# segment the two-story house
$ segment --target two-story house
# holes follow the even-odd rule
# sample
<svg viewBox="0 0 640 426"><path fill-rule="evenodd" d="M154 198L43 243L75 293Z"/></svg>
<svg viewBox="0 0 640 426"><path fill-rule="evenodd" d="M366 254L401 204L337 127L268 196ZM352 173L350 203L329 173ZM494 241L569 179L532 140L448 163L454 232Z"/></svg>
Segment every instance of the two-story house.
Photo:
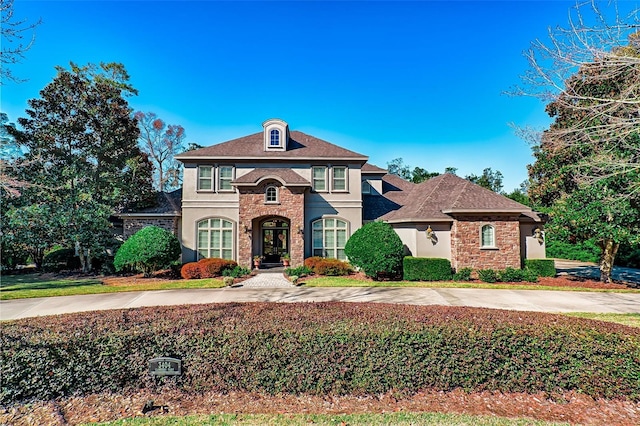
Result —
<svg viewBox="0 0 640 426"><path fill-rule="evenodd" d="M322 256L347 260L343 250L350 235L368 221L383 220L391 224L404 242L407 253L414 256L449 258L454 267L493 268L520 267L523 258L545 258L541 219L528 207L451 174L444 174L420 184L413 184L368 163L368 157L298 131L290 131L286 121L271 119L264 122L262 132L181 154L176 158L184 164L181 210L139 212L123 217L128 234L159 217L169 224L168 215L180 222L178 233L183 247L183 262L194 261L205 256L233 259L243 266L251 266L253 256L262 256L267 263L278 263L284 253L290 254L292 265L300 265L307 256Z"/></svg>

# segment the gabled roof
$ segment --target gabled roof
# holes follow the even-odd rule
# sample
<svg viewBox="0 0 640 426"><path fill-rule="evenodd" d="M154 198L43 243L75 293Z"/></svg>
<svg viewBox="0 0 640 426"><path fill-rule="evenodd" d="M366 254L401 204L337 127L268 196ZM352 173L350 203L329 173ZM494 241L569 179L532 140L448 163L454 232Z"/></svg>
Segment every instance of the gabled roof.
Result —
<svg viewBox="0 0 640 426"><path fill-rule="evenodd" d="M248 173L239 177L231 183L236 186L256 186L266 179L276 179L286 186L311 186L311 183L297 173L290 169L284 168L256 168Z"/></svg>
<svg viewBox="0 0 640 426"><path fill-rule="evenodd" d="M171 192L157 192L155 205L145 208L139 209L126 207L114 216L120 217L147 216L181 216L182 187Z"/></svg>
<svg viewBox="0 0 640 426"><path fill-rule="evenodd" d="M395 195L391 192L383 193L384 197L390 198L403 206L386 214L379 218L389 222L440 221L451 221L454 214L509 213L531 217L536 214L528 207L503 196L450 173L445 173L419 184L404 185L400 190L400 194Z"/></svg>
<svg viewBox="0 0 640 426"><path fill-rule="evenodd" d="M232 159L236 160L249 159L287 159L304 160L325 159L366 161L368 157L298 131L291 131L286 151L264 151L264 137L262 132L192 151L186 152L174 157L180 161L199 160Z"/></svg>
<svg viewBox="0 0 640 426"><path fill-rule="evenodd" d="M385 174L389 172L385 169L383 169L367 162L362 166L361 171L364 174Z"/></svg>

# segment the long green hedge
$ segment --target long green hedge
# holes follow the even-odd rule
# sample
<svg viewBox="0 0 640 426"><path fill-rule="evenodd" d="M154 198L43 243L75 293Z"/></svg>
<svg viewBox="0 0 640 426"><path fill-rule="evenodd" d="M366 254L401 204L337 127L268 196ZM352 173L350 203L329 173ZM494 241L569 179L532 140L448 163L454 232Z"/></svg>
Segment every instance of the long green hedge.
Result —
<svg viewBox="0 0 640 426"><path fill-rule="evenodd" d="M27 319L3 323L0 345L1 376L0 405L36 399L46 400L66 395L100 392L123 392L144 388L177 387L188 392L211 391L238 391L327 395L374 395L390 391L406 394L424 389L448 390L462 388L469 391L492 390L511 392L559 392L573 390L596 397L640 399L640 329L549 314L466 308L379 304L321 303L292 304L248 303L143 308ZM183 375L175 377L153 378L148 373L148 360L158 356L173 356L183 360Z"/></svg>
<svg viewBox="0 0 640 426"><path fill-rule="evenodd" d="M452 269L450 261L448 259L440 258L427 258L406 256L403 260L403 279L410 281L444 281L452 279Z"/></svg>

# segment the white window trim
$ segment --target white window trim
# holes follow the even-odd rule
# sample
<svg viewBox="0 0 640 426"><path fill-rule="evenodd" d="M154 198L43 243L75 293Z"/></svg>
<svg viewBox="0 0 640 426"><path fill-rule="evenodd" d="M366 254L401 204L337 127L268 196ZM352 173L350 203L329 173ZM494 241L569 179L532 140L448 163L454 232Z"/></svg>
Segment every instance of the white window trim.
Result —
<svg viewBox="0 0 640 426"><path fill-rule="evenodd" d="M314 192L318 192L323 193L329 192L328 174L328 167L326 166L312 166L311 173L312 188ZM324 172L324 189L320 190L317 189L315 184L315 180L314 173L315 169L322 169Z"/></svg>
<svg viewBox="0 0 640 426"><path fill-rule="evenodd" d="M270 148L281 148L282 146L282 131L279 129L271 129L270 128L268 138L269 136L268 144ZM273 132L277 132L278 138L278 143L276 144L272 144L272 138Z"/></svg>
<svg viewBox="0 0 640 426"><path fill-rule="evenodd" d="M234 192L235 190L233 186L227 189L228 188L221 188L221 186L222 180L220 176L220 172L222 168L231 168L231 173L230 182L234 180L235 178L235 167L230 165L221 165L216 168L217 186L217 191L220 192Z"/></svg>
<svg viewBox="0 0 640 426"><path fill-rule="evenodd" d="M197 169L197 191L202 192L215 192L215 167L211 165L199 165ZM211 171L211 178L201 178L201 169L209 168ZM201 189L201 181L205 179L209 179L211 183L210 189Z"/></svg>
<svg viewBox="0 0 640 426"><path fill-rule="evenodd" d="M498 249L497 245L496 244L496 229L495 225L489 223L485 223L480 226L480 249L494 250ZM486 227L490 227L492 231L492 235L493 245L484 245L483 236L483 229Z"/></svg>
<svg viewBox="0 0 640 426"><path fill-rule="evenodd" d="M232 238L230 250L231 250L231 255L230 259L235 261L236 257L236 251L235 247L236 243L236 233L235 229L236 225L232 220L222 217L209 217L196 221L195 228L195 244L196 260L200 260L206 257L201 256L200 252L199 241L199 230L200 232L199 223L206 221L210 223L209 221L213 219L217 219L231 223L231 228L213 228L209 227L205 228L209 233L209 243L211 238L210 233L212 229L217 230L230 229L231 231ZM207 247L208 254L211 255L211 247ZM219 254L222 247L219 249L217 249Z"/></svg>
<svg viewBox="0 0 640 426"><path fill-rule="evenodd" d="M280 204L279 195L279 189L277 186L273 185L269 185L265 188L264 199L264 203L267 204L271 205L276 204ZM269 189L275 189L276 199L275 201L271 201L267 199L267 194L268 196Z"/></svg>
<svg viewBox="0 0 640 426"><path fill-rule="evenodd" d="M345 193L349 192L349 181L348 177L349 173L349 170L347 166L332 166L331 169L331 191L334 192L341 193ZM345 188L343 189L335 189L335 169L344 169L345 175L344 173L344 178Z"/></svg>
<svg viewBox="0 0 640 426"><path fill-rule="evenodd" d="M322 250L323 254L322 257L326 257L328 247L326 247L325 234L326 227L325 224L327 219L336 221L340 221L345 224L345 228L339 228L334 225L331 229L335 231L339 229L345 229L345 246L350 236L350 223L348 220L338 217L324 217L319 219L318 219L311 222L311 228L312 232L311 239L311 244L312 256L315 256L315 250L318 249ZM314 224L321 221L322 223L322 247L318 247L314 246L314 240L313 236L314 228ZM339 249L344 251L344 247L340 247L336 244L338 243L337 232L334 236L335 246L330 250L333 250L333 255L336 255ZM338 258L333 256L329 258ZM345 258L346 261L346 255Z"/></svg>

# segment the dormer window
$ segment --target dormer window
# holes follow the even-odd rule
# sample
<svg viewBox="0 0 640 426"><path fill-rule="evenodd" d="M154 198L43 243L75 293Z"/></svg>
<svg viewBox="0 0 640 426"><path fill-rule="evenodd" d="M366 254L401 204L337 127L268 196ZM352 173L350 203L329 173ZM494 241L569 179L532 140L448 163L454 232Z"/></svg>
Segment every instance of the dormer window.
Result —
<svg viewBox="0 0 640 426"><path fill-rule="evenodd" d="M275 129L270 131L270 147L279 147L281 146L280 135L280 131Z"/></svg>
<svg viewBox="0 0 640 426"><path fill-rule="evenodd" d="M264 136L264 151L286 151L289 137L288 124L280 119L271 119L263 122Z"/></svg>
<svg viewBox="0 0 640 426"><path fill-rule="evenodd" d="M265 191L265 204L274 204L278 203L278 191L277 187L273 186L267 186L266 190Z"/></svg>

